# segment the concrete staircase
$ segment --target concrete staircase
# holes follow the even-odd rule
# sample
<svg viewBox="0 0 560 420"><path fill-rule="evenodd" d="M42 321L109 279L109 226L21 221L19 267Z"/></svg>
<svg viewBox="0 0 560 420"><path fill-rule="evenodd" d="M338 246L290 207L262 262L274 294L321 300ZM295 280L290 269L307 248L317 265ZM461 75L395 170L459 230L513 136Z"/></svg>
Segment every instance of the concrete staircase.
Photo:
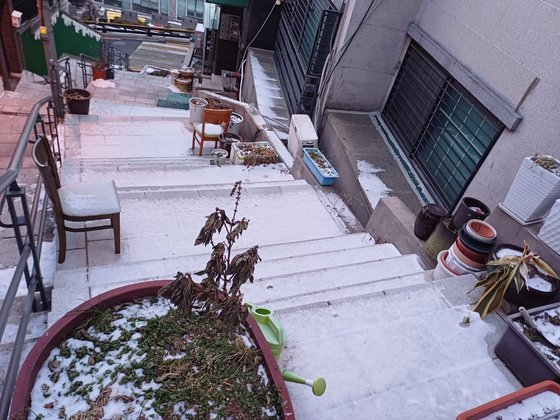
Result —
<svg viewBox="0 0 560 420"><path fill-rule="evenodd" d="M339 418L349 415L357 419L381 418L388 419L414 418L449 419L464 410L519 388L519 384L490 351L506 326L495 313L482 322L465 309L478 296L466 294L476 280L471 276L433 281L431 272L424 271L416 255L401 255L392 244L378 244L366 233L353 233L325 203L329 201L320 190L292 177L283 164L251 168L233 165L211 166L208 149L201 159L190 152L191 134L186 111L157 108L145 98L147 91L156 98L166 82L150 76L117 74L116 89L95 89L89 116L68 116L65 125L66 157L62 171L63 183L115 178L121 202L121 255L114 254L111 230L69 235L66 263L55 266L52 310L48 315L49 326L78 304L110 289L148 279L171 278L177 271L194 272L203 268L211 250L193 243L208 214L217 206L231 212L234 203L230 193L234 181L242 180L244 187L238 215L250 219L250 226L238 242L236 252L258 243L262 260L256 267L255 283L244 285L245 300L272 308L288 332L288 341L279 365L308 377L323 376L329 381L326 395L314 398L309 389L292 383L287 384L298 418ZM45 314L37 314L30 326L26 350L45 328ZM0 344L0 366L5 366L10 343ZM470 324L465 326L465 317L470 317Z"/></svg>

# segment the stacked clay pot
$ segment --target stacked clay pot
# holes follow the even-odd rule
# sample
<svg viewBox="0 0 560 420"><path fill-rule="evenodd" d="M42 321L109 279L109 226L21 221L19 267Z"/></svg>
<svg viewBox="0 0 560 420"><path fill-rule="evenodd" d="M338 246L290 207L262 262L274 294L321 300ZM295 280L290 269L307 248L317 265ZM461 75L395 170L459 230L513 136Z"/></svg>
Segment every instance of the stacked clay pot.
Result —
<svg viewBox="0 0 560 420"><path fill-rule="evenodd" d="M474 274L485 270L487 262L496 242L497 232L490 224L481 220L471 219L459 230L457 239L449 249L445 259L446 267L457 275L470 274Z"/></svg>

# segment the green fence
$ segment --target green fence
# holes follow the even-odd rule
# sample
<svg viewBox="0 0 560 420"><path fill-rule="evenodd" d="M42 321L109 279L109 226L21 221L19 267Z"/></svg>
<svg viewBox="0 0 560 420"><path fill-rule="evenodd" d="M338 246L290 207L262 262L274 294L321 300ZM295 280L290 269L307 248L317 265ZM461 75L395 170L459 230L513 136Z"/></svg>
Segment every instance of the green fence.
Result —
<svg viewBox="0 0 560 420"><path fill-rule="evenodd" d="M92 57L100 57L101 45L101 36L90 28L64 14L59 12L53 16L53 27L57 57L64 55L71 55L78 56L82 53ZM47 75L47 67L43 48L43 44L37 32L33 32L29 27L21 36L26 69L31 72L42 76Z"/></svg>

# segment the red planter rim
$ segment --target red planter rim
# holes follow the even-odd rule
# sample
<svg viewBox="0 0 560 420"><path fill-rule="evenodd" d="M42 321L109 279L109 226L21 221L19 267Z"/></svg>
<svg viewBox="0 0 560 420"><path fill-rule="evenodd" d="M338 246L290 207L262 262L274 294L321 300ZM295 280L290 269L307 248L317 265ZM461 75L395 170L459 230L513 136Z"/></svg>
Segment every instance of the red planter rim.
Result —
<svg viewBox="0 0 560 420"><path fill-rule="evenodd" d="M36 343L26 358L20 371L15 385L10 412L10 418L15 418L17 414L25 413L30 403L30 395L38 372L49 355L52 349L59 345L72 329L91 316L92 310L98 307L111 307L119 304L133 301L134 299L155 296L160 288L170 283L172 280L155 280L130 285L114 289L90 299L67 313L52 326ZM264 359L264 363L268 369L271 378L282 398L282 407L285 419L294 419L295 416L289 394L278 365L267 342L256 321L249 315L246 322L253 338L262 352Z"/></svg>
<svg viewBox="0 0 560 420"><path fill-rule="evenodd" d="M546 391L550 391L560 395L560 385L553 381L547 380L519 390L469 410L458 415L456 420L478 420L504 408L523 400Z"/></svg>

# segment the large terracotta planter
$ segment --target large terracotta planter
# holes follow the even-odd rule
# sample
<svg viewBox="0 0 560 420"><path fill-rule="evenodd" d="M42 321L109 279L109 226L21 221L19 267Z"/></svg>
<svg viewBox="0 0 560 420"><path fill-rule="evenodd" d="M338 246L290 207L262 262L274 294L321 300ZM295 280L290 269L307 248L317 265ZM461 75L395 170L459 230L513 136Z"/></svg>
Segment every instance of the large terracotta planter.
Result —
<svg viewBox="0 0 560 420"><path fill-rule="evenodd" d="M526 399L537 395L544 392L549 391L560 395L560 385L552 381L546 381L524 388L472 409L458 415L456 420L477 420L488 416L514 404L518 403Z"/></svg>
<svg viewBox="0 0 560 420"><path fill-rule="evenodd" d="M16 381L10 414L10 418L14 418L19 413L24 413L30 404L30 394L35 382L36 376L53 348L57 347L67 336L71 330L90 317L94 309L105 308L128 302L138 298L156 296L160 288L170 283L172 280L158 280L140 283L122 287L109 291L87 301L70 311L52 326L35 345L26 358ZM256 344L263 354L264 364L267 368L270 377L282 398L282 407L285 419L291 419L295 418L290 398L280 370L263 334L254 318L248 316L246 324Z"/></svg>

